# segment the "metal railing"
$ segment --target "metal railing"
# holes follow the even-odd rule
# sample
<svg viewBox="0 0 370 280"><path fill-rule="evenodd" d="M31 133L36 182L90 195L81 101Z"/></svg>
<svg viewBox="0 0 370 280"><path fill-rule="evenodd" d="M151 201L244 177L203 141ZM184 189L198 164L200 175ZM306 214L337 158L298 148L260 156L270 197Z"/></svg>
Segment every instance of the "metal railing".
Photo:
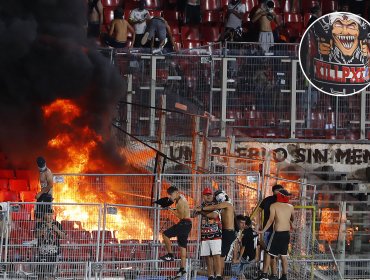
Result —
<svg viewBox="0 0 370 280"><path fill-rule="evenodd" d="M127 93L125 101L158 107L161 95L167 95L168 102L166 108L173 109L173 101L186 105L189 112L198 113L208 112L213 116L208 135L216 137L234 135L240 138L286 138L363 140L368 139L370 121L369 90L351 97L333 97L317 91L309 85L300 69L297 54L298 44L273 44L267 53L262 50L258 43L240 43L228 42L223 49L216 45L189 50L176 54L156 55L133 53L115 53L115 63L120 69L127 82ZM156 116L138 113L135 120L126 120L128 127L135 128L138 121L141 128L150 123L153 129L147 131L155 131Z"/></svg>

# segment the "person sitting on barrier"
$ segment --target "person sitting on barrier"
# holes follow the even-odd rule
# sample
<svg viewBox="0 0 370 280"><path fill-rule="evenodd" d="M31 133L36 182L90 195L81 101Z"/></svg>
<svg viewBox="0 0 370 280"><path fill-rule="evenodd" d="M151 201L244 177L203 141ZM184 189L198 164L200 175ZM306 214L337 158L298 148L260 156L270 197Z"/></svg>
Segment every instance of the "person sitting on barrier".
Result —
<svg viewBox="0 0 370 280"><path fill-rule="evenodd" d="M128 32L131 32L133 36L132 41L135 42L135 32L133 28L128 22L128 21L123 18L124 16L124 12L122 8L117 8L114 12L114 18L112 22L111 23L109 30L109 34L106 34L104 40L107 45L112 47L115 48L124 48L128 46L127 42Z"/></svg>
<svg viewBox="0 0 370 280"><path fill-rule="evenodd" d="M279 26L279 23L276 18L276 15L274 11L274 2L271 0L263 0L260 8L258 8L251 20L253 23L258 22L259 24L259 42L262 49L266 54L272 46L274 42L274 38L271 25L271 21L275 21Z"/></svg>
<svg viewBox="0 0 370 280"><path fill-rule="evenodd" d="M46 165L46 160L41 156L36 159L36 161L39 171L39 179L41 190L36 194L36 198L37 202L44 203L36 205L35 212L35 218L39 220L43 218L44 214L51 209L51 203L53 199L53 176L52 172ZM44 204L48 202L50 204Z"/></svg>
<svg viewBox="0 0 370 280"><path fill-rule="evenodd" d="M54 214L52 209L49 209L44 215L44 220L37 223L35 228L37 240L38 253L37 257L39 262L43 262L47 263L39 266L37 270L39 275L39 279L55 279L56 266L52 263L57 263L57 258L60 253L60 239L66 237L66 235L62 228L61 224L53 219Z"/></svg>
<svg viewBox="0 0 370 280"><path fill-rule="evenodd" d="M194 212L197 214L201 214L201 257L206 257L208 279L210 280L214 279L218 280L222 279L221 264L221 259L220 259L222 243L222 228L221 215L219 210L215 210L213 211L206 211ZM202 207L215 204L212 190L208 186L202 191L203 197L203 202L201 206Z"/></svg>
<svg viewBox="0 0 370 280"><path fill-rule="evenodd" d="M200 211L208 211L221 210L222 230L222 240L221 257L221 261L222 269L221 270L224 275L225 265L225 260L230 250L232 244L236 238L235 229L234 216L235 218L234 207L228 195L223 191L219 190L214 193L214 197L217 203L218 204L201 207L196 208L195 211L199 212Z"/></svg>
<svg viewBox="0 0 370 280"><path fill-rule="evenodd" d="M272 204L276 202L278 192L283 189L282 185L277 184L272 187L272 191L273 195L264 198L258 207L255 213L253 214L259 216L260 212L264 211L263 212L263 227L265 227L270 217L270 208ZM262 248L265 252L264 257L264 266L267 265L266 262L268 252L267 249L267 245L269 244L273 231L273 225L269 225L271 226L265 231L262 239L260 243ZM271 262L271 277L270 279L276 280L277 278L277 270L276 261L274 258ZM260 226L259 220L256 227L259 228Z"/></svg>
<svg viewBox="0 0 370 280"><path fill-rule="evenodd" d="M287 260L288 250L290 239L290 230L293 226L294 218L294 209L293 205L289 204L289 198L291 195L289 192L281 188L276 195L277 202L273 203L270 207L270 216L265 226L262 231L256 231L259 233L263 233L267 231L272 224L274 229L267 247L268 254L264 263L263 272L259 279L262 280L269 280L267 274L270 263L271 258L274 259L280 256L282 263L282 276L279 280L287 280L288 264Z"/></svg>
<svg viewBox="0 0 370 280"><path fill-rule="evenodd" d="M176 209L168 208L180 221L176 224L166 230L162 234L163 239L167 251L166 255L160 257L161 260L166 261L174 261L174 255L171 247L172 245L170 238L177 237L178 245L180 249L181 266L176 276L176 279L183 277L186 273L185 266L186 268L187 247L188 239L192 226L192 222L190 218L190 214L189 205L185 197L181 194L179 192L178 188L172 186L167 189L167 193L170 199L176 203Z"/></svg>

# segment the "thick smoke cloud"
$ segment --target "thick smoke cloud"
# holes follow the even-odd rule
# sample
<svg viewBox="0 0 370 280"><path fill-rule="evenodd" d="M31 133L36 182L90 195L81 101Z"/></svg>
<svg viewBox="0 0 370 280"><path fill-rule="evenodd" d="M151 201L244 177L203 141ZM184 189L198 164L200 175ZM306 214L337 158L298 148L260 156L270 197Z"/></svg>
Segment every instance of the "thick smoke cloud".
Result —
<svg viewBox="0 0 370 280"><path fill-rule="evenodd" d="M34 0L30 1L12 0L0 2L0 150L4 152L17 164L26 164L33 163L35 156L44 152L51 132L42 116L41 106L49 104L58 98L66 98L74 100L83 107L83 116L78 120L81 126L88 125L102 135L108 135L109 124L111 120L110 114L114 109L122 88L121 79L117 70L110 65L108 60L94 48L94 43L86 39L86 21L87 9L86 0Z"/></svg>

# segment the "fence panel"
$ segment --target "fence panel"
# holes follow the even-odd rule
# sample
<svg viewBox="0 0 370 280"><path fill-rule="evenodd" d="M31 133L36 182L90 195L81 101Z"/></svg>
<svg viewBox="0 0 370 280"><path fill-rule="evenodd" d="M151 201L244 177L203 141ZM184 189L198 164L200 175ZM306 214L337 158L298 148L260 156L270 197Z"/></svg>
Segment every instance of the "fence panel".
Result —
<svg viewBox="0 0 370 280"><path fill-rule="evenodd" d="M68 204L54 203L51 205L47 203L8 203L10 207L7 237L5 241L5 245L4 260L15 262L36 262L58 256L62 261L69 262L84 262L92 260L97 260L98 254L97 250L100 233L102 213L100 204ZM38 211L48 212L48 208L54 212L45 215ZM31 213L31 219L25 219L25 213Z"/></svg>
<svg viewBox="0 0 370 280"><path fill-rule="evenodd" d="M87 262L76 262L72 263L58 260L54 262L47 261L45 262L4 262L0 264L0 278L5 279L88 279L88 274L89 270Z"/></svg>

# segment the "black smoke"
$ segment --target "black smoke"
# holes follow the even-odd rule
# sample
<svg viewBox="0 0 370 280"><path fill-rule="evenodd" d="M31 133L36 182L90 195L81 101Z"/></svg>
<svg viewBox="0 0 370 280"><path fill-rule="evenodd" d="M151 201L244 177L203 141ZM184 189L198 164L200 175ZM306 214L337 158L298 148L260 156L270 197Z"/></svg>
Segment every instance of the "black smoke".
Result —
<svg viewBox="0 0 370 280"><path fill-rule="evenodd" d="M109 126L116 103L122 91L122 83L118 72L110 63L96 48L94 42L88 40L86 35L87 13L87 7L86 0L13 0L0 2L0 150L7 154L11 160L17 164L29 165L37 155L46 153L48 140L58 127L50 128L43 118L41 107L50 103L59 98L75 100L83 109L83 114L78 120L80 127L88 125L107 140L109 136Z"/></svg>

